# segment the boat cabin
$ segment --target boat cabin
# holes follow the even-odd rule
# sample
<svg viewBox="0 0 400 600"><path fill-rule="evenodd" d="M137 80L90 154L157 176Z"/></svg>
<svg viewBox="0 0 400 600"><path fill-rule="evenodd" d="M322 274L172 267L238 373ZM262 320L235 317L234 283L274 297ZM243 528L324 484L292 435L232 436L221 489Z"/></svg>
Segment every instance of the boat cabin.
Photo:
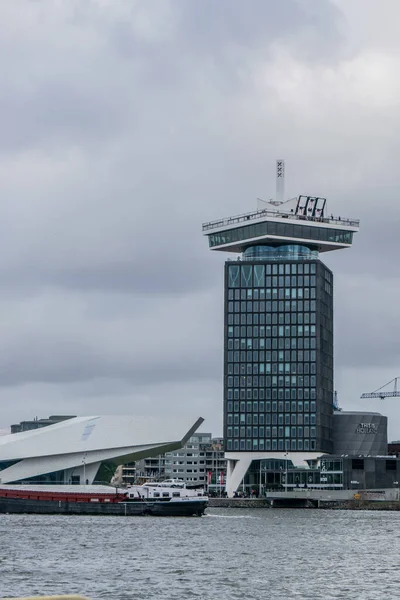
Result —
<svg viewBox="0 0 400 600"><path fill-rule="evenodd" d="M159 482L144 483L143 485L130 487L127 491L127 497L131 500L149 499L164 500L183 498L204 497L204 491L199 489L192 489L188 488L183 480L178 480L172 479Z"/></svg>

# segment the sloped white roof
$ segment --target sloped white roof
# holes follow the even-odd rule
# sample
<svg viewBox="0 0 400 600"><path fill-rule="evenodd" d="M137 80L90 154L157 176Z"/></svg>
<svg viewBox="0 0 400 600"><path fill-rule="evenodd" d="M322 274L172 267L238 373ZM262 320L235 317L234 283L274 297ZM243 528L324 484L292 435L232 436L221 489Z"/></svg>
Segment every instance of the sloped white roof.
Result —
<svg viewBox="0 0 400 600"><path fill-rule="evenodd" d="M26 479L43 474L82 466L83 461L88 468L93 464L93 469L102 462L110 461L118 464L147 456L152 456L182 447L193 433L198 429L204 419L200 418L195 422L182 418L177 419L171 418L123 416L97 416L77 417L39 429L0 437L0 482L5 483ZM1 470L1 462L20 461Z"/></svg>
<svg viewBox="0 0 400 600"><path fill-rule="evenodd" d="M193 420L159 419L152 417L116 416L98 416L76 417L53 425L30 431L2 436L0 440L0 461L68 453L75 452L86 452L106 449L169 443L181 440L193 425Z"/></svg>

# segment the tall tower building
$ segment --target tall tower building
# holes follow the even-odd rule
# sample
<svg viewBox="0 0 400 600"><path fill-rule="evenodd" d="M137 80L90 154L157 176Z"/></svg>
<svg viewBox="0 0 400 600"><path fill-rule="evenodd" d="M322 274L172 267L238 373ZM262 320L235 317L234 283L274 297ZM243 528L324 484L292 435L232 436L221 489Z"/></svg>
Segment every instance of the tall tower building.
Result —
<svg viewBox="0 0 400 600"><path fill-rule="evenodd" d="M334 399L333 374L333 273L319 258L320 253L351 247L354 233L359 230L359 221L327 214L326 198L301 196L290 201L276 201L268 208L203 224L203 233L208 237L210 249L240 255L225 262L224 333L224 433L227 464L227 492L230 497L241 483L253 460L272 458L285 459L289 456L294 464L301 465L305 461L333 451L333 421ZM284 161L277 161L277 191L282 187L278 177L284 177Z"/></svg>

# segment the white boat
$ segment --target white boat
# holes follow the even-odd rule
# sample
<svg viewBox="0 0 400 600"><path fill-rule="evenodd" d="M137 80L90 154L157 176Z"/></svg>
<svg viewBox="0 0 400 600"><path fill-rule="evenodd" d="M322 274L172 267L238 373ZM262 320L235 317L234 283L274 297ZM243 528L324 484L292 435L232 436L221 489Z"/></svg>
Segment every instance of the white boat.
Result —
<svg viewBox="0 0 400 600"><path fill-rule="evenodd" d="M135 486L130 486L126 491L126 497L130 500L138 500L165 501L171 500L178 501L202 501L208 504L208 498L205 494L202 485L189 485L180 479L168 479L160 482L147 482L143 484Z"/></svg>

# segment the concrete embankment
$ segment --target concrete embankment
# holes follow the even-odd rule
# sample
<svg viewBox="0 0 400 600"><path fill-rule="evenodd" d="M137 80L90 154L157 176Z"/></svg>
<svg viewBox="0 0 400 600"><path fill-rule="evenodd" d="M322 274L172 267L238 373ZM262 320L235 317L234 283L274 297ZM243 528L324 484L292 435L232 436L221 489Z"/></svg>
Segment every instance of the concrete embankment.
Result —
<svg viewBox="0 0 400 600"><path fill-rule="evenodd" d="M357 510L380 511L400 511L400 501L359 501L355 500L353 501L346 501L338 503L334 505L330 505L327 503L322 502L319 507L323 509L338 510Z"/></svg>
<svg viewBox="0 0 400 600"><path fill-rule="evenodd" d="M209 507L228 508L270 508L270 502L264 498L209 498Z"/></svg>
<svg viewBox="0 0 400 600"><path fill-rule="evenodd" d="M328 510L358 510L381 511L400 511L400 501L386 501L379 502L350 500L352 501L324 502L320 502L318 508ZM261 498L209 498L209 507L214 508L271 508L271 504L267 499ZM310 506L305 506L302 508L313 508Z"/></svg>

